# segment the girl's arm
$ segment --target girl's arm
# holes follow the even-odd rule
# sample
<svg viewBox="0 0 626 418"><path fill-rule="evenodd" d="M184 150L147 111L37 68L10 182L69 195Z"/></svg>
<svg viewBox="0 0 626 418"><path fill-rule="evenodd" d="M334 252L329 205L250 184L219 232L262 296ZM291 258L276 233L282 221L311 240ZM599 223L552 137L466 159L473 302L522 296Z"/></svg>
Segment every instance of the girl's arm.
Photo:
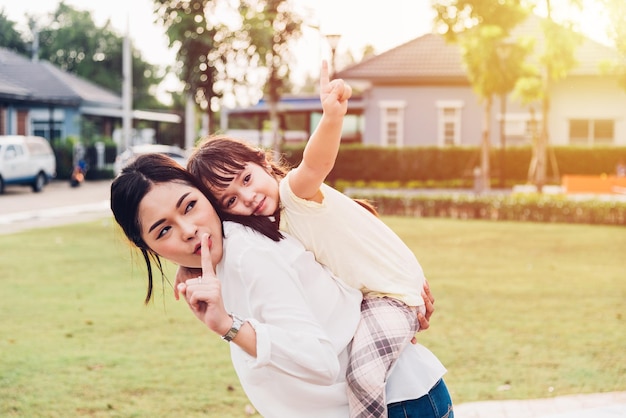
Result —
<svg viewBox="0 0 626 418"><path fill-rule="evenodd" d="M320 76L320 98L323 110L323 115L316 129L309 140L305 148L302 161L290 176L290 186L295 195L303 199L321 201L321 196L319 192L319 188L334 166L341 139L343 120L347 110L348 101L351 96L352 91L350 86L339 79L330 81L327 61L323 61Z"/></svg>

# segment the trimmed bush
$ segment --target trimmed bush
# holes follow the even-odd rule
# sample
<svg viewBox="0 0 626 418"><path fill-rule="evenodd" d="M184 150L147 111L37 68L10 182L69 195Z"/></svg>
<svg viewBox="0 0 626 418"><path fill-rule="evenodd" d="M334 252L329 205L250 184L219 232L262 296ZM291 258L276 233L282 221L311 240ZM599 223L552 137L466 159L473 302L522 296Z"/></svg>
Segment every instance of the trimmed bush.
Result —
<svg viewBox="0 0 626 418"><path fill-rule="evenodd" d="M335 166L327 179L329 183L334 184L341 182L396 182L405 186L410 183L419 182L421 187L453 187L454 183L461 187L468 187L472 185L474 168L480 166L480 149L476 147L411 147L397 148L353 144L341 145ZM590 148L569 146L551 148L557 167L558 173L554 172L552 165L548 164L548 177L552 183L560 183L560 174L580 174L599 175L603 173L612 174L620 157L626 159L626 147L598 147ZM515 184L526 183L532 152L531 147L510 147L505 150L505 187L510 187ZM286 146L283 150L285 161L294 167L301 161L304 144ZM493 185L498 184L501 169L500 150L496 148L492 150L490 157L491 181Z"/></svg>
<svg viewBox="0 0 626 418"><path fill-rule="evenodd" d="M353 193L351 197L368 199L382 215L391 215L429 217L441 217L463 219L474 219L512 221L551 222L618 225L626 225L626 202L610 200L573 200L560 196L532 195L501 195L497 196L451 195L447 196L384 194L365 194Z"/></svg>

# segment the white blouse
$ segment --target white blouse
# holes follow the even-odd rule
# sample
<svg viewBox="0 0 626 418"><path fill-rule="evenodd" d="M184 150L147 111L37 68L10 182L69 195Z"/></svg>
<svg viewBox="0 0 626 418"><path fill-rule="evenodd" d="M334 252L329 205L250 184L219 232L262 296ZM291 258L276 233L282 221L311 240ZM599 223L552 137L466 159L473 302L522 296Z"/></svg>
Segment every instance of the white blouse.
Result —
<svg viewBox="0 0 626 418"><path fill-rule="evenodd" d="M342 284L333 278L329 270L316 262L311 252L306 251L299 241L289 236L279 242L275 242L250 229L235 223L225 222L224 255L216 270L222 285L222 292L226 309L248 320L257 332L257 358L250 357L235 344L231 344L231 359L244 391L259 413L265 417L344 418L349 416L345 382L345 373L348 361L348 346L360 318L361 293ZM423 395L444 375L445 369L432 353L423 346L409 346L402 354L387 383L387 402L413 399Z"/></svg>

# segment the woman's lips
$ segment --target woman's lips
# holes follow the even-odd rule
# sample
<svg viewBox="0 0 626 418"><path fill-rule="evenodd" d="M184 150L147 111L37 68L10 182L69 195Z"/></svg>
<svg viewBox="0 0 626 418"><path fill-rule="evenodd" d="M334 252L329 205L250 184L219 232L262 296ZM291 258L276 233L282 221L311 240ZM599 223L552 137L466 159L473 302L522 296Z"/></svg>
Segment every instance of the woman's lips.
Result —
<svg viewBox="0 0 626 418"><path fill-rule="evenodd" d="M194 254L199 255L201 255L201 245L199 242L196 247L194 251ZM209 251L212 247L212 240L210 236L208 238L208 245Z"/></svg>

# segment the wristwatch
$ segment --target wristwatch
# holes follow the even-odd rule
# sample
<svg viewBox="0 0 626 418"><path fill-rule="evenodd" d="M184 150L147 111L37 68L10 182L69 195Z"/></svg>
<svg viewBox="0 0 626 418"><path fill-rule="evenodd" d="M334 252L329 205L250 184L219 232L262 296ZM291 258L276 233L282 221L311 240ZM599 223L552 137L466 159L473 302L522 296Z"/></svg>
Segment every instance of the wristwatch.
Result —
<svg viewBox="0 0 626 418"><path fill-rule="evenodd" d="M222 336L222 339L228 342L231 342L235 337L244 323L245 322L242 318L232 313L230 315L233 320L233 324L229 330L226 334Z"/></svg>

